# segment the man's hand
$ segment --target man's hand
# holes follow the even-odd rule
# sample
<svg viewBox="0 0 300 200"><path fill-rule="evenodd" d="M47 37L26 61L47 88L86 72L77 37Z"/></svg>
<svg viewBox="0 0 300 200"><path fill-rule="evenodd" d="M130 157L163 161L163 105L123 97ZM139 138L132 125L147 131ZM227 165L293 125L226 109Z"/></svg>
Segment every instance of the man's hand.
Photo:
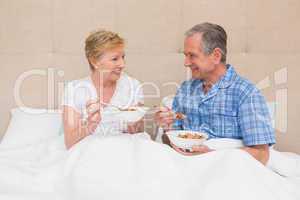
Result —
<svg viewBox="0 0 300 200"><path fill-rule="evenodd" d="M269 159L269 145L267 144L263 145L257 145L249 147L244 147L240 149L242 149L249 153L251 155L257 160L263 164L264 165L266 165Z"/></svg>
<svg viewBox="0 0 300 200"><path fill-rule="evenodd" d="M175 116L173 112L169 108L165 107L161 107L155 114L155 119L154 117L155 122L165 130L169 130L170 129L173 122L174 122Z"/></svg>
<svg viewBox="0 0 300 200"><path fill-rule="evenodd" d="M183 155L188 156L198 155L206 153L213 151L215 151L211 149L205 145L195 146L193 146L191 151L189 150L183 149L178 147L171 143L170 144L171 146L174 150Z"/></svg>

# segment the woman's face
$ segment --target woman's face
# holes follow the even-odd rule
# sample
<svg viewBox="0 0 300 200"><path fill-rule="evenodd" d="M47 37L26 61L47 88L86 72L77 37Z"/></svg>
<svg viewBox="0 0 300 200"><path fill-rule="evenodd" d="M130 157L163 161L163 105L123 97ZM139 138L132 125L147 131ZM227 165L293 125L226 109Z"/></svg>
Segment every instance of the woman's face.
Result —
<svg viewBox="0 0 300 200"><path fill-rule="evenodd" d="M95 70L99 72L101 77L105 78L106 80L115 81L119 79L122 72L125 66L125 57L124 48L125 47L121 46L106 51L98 58L94 64L94 66Z"/></svg>

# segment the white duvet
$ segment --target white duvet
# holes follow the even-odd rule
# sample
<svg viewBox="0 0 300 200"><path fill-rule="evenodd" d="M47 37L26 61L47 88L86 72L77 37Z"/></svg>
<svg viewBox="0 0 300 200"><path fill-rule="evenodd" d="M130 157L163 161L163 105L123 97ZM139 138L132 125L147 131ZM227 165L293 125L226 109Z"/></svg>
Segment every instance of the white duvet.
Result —
<svg viewBox="0 0 300 200"><path fill-rule="evenodd" d="M212 200L264 200L269 199L300 200L299 187L273 171L263 166L244 151L236 149L225 149L197 156L188 157L180 155L165 145L132 135L124 135L103 138L96 136L89 136L68 152L64 151L62 138L56 138L31 146L15 149L0 149L0 200L33 200L37 199L66 200L80 200L85 199L89 200L146 199L177 199L187 200L191 199Z"/></svg>

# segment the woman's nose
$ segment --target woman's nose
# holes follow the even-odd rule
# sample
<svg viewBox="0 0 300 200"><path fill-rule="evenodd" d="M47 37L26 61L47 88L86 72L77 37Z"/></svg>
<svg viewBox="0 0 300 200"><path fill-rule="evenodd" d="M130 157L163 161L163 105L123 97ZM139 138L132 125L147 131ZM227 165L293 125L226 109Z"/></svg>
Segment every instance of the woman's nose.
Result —
<svg viewBox="0 0 300 200"><path fill-rule="evenodd" d="M119 65L120 68L124 68L125 66L125 59L121 59Z"/></svg>

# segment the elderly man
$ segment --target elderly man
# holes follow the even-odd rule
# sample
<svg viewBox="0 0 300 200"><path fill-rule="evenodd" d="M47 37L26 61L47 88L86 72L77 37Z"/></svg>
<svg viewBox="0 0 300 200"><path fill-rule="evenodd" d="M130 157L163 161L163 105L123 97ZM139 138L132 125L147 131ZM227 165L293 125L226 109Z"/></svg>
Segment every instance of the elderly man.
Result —
<svg viewBox="0 0 300 200"><path fill-rule="evenodd" d="M192 78L182 83L178 90L173 102L172 111L166 108L162 108L156 113L155 120L160 125L166 130L171 128L201 131L205 126L210 138L226 138L241 139L245 146L243 149L249 153L256 159L265 165L269 158L269 146L275 143L274 131L271 125L270 117L266 103L260 91L250 82L237 74L233 66L226 63L227 43L227 35L224 29L219 25L208 23L203 23L194 26L186 32L184 43L185 66L191 69L192 74ZM176 151L185 155L195 155L213 151L206 146L197 146L193 147L192 151L181 149L171 144ZM184 120L174 120L174 112L180 112L188 117Z"/></svg>

